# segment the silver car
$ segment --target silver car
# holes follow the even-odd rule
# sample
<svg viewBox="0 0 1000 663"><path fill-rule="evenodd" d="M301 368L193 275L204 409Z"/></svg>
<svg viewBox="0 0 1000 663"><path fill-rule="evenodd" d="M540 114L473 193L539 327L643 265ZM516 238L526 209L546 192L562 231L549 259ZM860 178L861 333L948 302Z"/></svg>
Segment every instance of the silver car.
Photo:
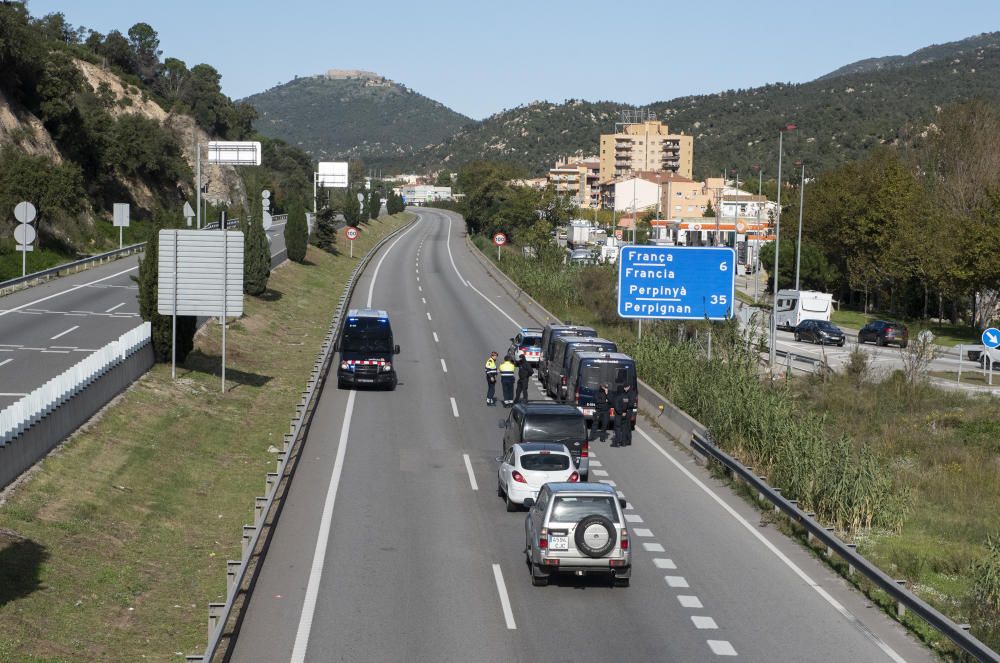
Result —
<svg viewBox="0 0 1000 663"><path fill-rule="evenodd" d="M530 509L525 521L525 553L534 586L546 586L551 575L557 573L571 573L579 576L598 573L607 574L617 586L629 586L631 574L631 549L627 525L622 511L626 500L618 498L614 488L606 484L568 483L547 483L539 492L537 500L526 498L523 505Z"/></svg>

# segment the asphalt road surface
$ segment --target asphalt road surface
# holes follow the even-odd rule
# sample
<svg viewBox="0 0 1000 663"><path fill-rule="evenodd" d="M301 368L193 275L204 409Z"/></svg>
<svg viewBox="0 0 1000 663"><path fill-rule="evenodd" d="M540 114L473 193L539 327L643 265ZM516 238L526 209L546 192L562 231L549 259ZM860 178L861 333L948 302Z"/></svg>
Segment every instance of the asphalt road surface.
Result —
<svg viewBox="0 0 1000 663"><path fill-rule="evenodd" d="M543 588L531 586L523 554L523 513L507 513L496 493L496 464L505 409L486 407L482 365L489 350L505 351L518 324L539 324L507 296L466 247L461 218L441 210L417 209L419 220L372 261L355 291L352 305L388 309L401 353L395 362L401 383L394 392L338 390L333 379L327 383L235 646L234 661L708 661L733 658L749 661L844 662L931 661L931 655L796 544L760 521L760 515L694 463L689 455L649 427L640 425L631 448L613 449L595 442L592 480L613 482L626 498L635 554L631 588L612 588L601 578L564 579Z"/></svg>
<svg viewBox="0 0 1000 663"><path fill-rule="evenodd" d="M80 361L86 356L140 324L136 284L131 279L138 274L138 256L132 256L17 292L0 299L0 408L5 407ZM284 242L284 224L275 224L269 232L273 267L286 259L287 253Z"/></svg>

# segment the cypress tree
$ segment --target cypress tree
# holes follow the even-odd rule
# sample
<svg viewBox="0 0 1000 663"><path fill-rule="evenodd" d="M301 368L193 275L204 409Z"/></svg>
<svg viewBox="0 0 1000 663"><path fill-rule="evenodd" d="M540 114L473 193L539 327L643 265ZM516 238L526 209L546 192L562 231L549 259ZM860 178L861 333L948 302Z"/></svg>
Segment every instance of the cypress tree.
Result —
<svg viewBox="0 0 1000 663"><path fill-rule="evenodd" d="M318 212L316 220L316 225L313 236L313 243L319 248L330 253L336 253L336 249L337 233L335 225L335 213L331 208L325 207Z"/></svg>
<svg viewBox="0 0 1000 663"><path fill-rule="evenodd" d="M374 220L378 218L380 211L381 205L379 192L373 187L369 193L368 202L368 210L370 219Z"/></svg>
<svg viewBox="0 0 1000 663"><path fill-rule="evenodd" d="M259 196L254 198L251 203L251 209L241 223L244 234L244 292L249 295L258 296L265 292L270 272L270 249L262 223L262 215L263 211Z"/></svg>
<svg viewBox="0 0 1000 663"><path fill-rule="evenodd" d="M357 227L360 223L362 219L362 212L360 203L357 197L357 192L352 189L348 189L346 195L343 212L346 225L353 227Z"/></svg>
<svg viewBox="0 0 1000 663"><path fill-rule="evenodd" d="M165 225L161 219L156 219L154 230L147 243L143 257L140 261L138 275L132 279L137 283L140 314L142 320L151 322L151 333L155 359L159 362L171 362L171 349L172 315L160 315L157 310L158 270L158 232ZM177 321L176 360L181 364L194 347L194 336L197 329L195 316L178 316Z"/></svg>
<svg viewBox="0 0 1000 663"><path fill-rule="evenodd" d="M306 221L305 210L300 200L294 198L289 207L288 216L288 221L285 228L285 242L289 259L299 263L304 262L308 243L308 225Z"/></svg>

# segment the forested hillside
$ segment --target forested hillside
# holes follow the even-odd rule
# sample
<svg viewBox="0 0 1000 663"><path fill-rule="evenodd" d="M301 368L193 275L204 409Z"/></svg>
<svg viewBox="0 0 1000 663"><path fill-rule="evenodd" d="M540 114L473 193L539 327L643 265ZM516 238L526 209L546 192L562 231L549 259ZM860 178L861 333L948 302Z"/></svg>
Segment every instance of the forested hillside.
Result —
<svg viewBox="0 0 1000 663"><path fill-rule="evenodd" d="M31 255L32 268L79 253L105 249L118 238L110 223L112 203L125 202L133 206L129 240L143 239L157 222L176 222L185 201L194 199L194 144L212 139L252 139L255 111L247 104L235 104L221 92L219 73L207 63L189 67L175 57L162 59L156 29L142 22L123 32L114 31L104 34L68 24L60 13L32 18L22 2L0 3L0 212L5 230L0 233L0 262L13 251L12 208L19 199L33 201L38 209L39 250ZM208 169L206 198L217 204L241 207L248 187L266 184L277 190L276 204L285 205L289 194L304 197L311 178L311 160L301 152L274 141L265 141L265 167L258 169Z"/></svg>
<svg viewBox="0 0 1000 663"><path fill-rule="evenodd" d="M363 159L366 164L378 166L409 158L420 149L437 143L452 135L471 120L437 102L386 79L376 78L330 78L321 75L299 78L245 99L260 113L255 125L262 134L281 139L308 151L320 160Z"/></svg>

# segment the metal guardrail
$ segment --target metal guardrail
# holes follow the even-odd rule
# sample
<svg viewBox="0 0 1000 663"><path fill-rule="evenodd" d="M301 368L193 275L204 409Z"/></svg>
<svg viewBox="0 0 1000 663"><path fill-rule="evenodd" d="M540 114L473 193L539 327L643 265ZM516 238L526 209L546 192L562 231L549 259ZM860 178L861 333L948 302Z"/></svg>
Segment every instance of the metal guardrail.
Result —
<svg viewBox="0 0 1000 663"><path fill-rule="evenodd" d="M346 284L317 358L291 423L290 432L284 435L283 448L278 455L276 472L266 474L265 495L255 498L253 525L243 525L242 555L240 560L227 560L227 598L225 603L208 603L208 644L203 654L187 655L184 661L210 663L218 653L220 643L225 635L226 624L230 621L237 598L242 594L249 596L250 587L243 588L249 581L247 574L258 547L265 522L274 506L280 483L286 472L293 451L307 435L334 356L333 347L339 335L343 319L358 279L374 255L389 241L411 226L416 218L378 242L355 267ZM274 523L268 528L273 531Z"/></svg>
<svg viewBox="0 0 1000 663"><path fill-rule="evenodd" d="M763 479L752 472L752 468L740 463L713 444L702 431L693 430L690 445L694 450L725 467L736 480L744 482L758 493L759 497L772 503L775 509L800 525L806 530L810 541L817 540L827 547L827 556L835 554L848 563L849 573L859 572L897 603L897 616L901 618L906 610L913 612L950 640L964 652L983 662L1000 663L1000 656L969 633L969 626L955 623L904 587L904 582L891 577L858 553L854 544L847 544L833 534L833 528L823 526L814 519L814 514L800 509L796 501L785 498L778 489L770 487Z"/></svg>
<svg viewBox="0 0 1000 663"><path fill-rule="evenodd" d="M94 263L102 264L123 257L144 251L146 243L142 242L104 253L95 255L15 278L0 282L0 296L6 295L19 289L54 277L63 275L63 273L80 271Z"/></svg>

